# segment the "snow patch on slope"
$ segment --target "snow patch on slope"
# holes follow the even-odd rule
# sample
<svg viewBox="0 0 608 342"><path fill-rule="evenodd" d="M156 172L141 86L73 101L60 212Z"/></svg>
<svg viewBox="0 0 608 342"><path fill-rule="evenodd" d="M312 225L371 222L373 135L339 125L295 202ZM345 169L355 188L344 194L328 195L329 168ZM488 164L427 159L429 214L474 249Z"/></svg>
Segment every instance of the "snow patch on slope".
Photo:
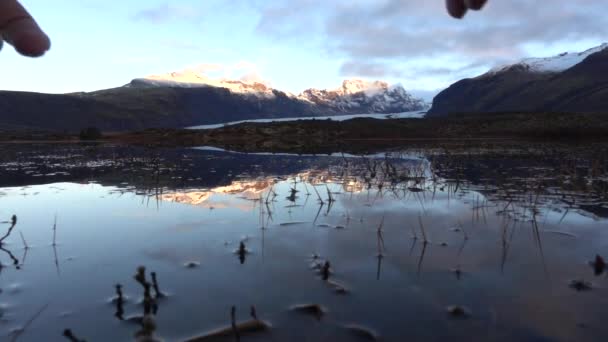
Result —
<svg viewBox="0 0 608 342"><path fill-rule="evenodd" d="M502 72L518 66L523 67L530 72L543 73L560 72L568 69L578 64L592 54L602 51L608 47L608 43L605 43L597 47L578 53L572 53L566 52L553 57L539 58L527 58L513 64L505 65L496 67L490 70L487 74L494 74Z"/></svg>
<svg viewBox="0 0 608 342"><path fill-rule="evenodd" d="M234 80L223 78L211 78L203 74L190 71L172 72L167 74L153 75L142 78L136 79L132 82L140 85L174 87L188 88L209 86L228 89L231 93L260 96L268 98L274 98L273 89L267 84L260 82L241 80Z"/></svg>
<svg viewBox="0 0 608 342"><path fill-rule="evenodd" d="M397 113L424 110L430 106L423 100L412 96L400 85L390 85L386 82L380 81L368 81L357 79L345 80L340 87L328 90L308 89L298 95L279 91L272 88L267 84L260 81L252 81L244 79L235 80L226 78L212 78L202 73L193 71L182 71L150 76L133 80L127 87L171 87L180 88L209 87L224 88L232 93L256 98L275 99L275 93L281 93L294 100L300 101L312 106L318 106L321 112L352 114L379 113Z"/></svg>
<svg viewBox="0 0 608 342"><path fill-rule="evenodd" d="M344 112L355 111L359 108L364 108L371 112L378 112L383 113L422 110L429 107L423 100L415 98L411 95L400 85L391 85L382 81L375 81L371 82L357 79L344 80L340 88L326 90L308 89L298 95L299 99L318 105L337 109Z"/></svg>

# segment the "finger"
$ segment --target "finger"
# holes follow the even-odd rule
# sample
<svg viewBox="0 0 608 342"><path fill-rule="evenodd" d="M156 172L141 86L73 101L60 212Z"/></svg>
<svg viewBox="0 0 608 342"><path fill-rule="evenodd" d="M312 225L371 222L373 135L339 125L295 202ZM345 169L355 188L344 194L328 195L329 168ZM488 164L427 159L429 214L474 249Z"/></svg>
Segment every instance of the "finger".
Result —
<svg viewBox="0 0 608 342"><path fill-rule="evenodd" d="M446 0L446 5L448 13L453 17L458 18L462 18L465 14L467 10L467 6L465 5L464 0Z"/></svg>
<svg viewBox="0 0 608 342"><path fill-rule="evenodd" d="M480 10L486 4L487 0L464 0L466 7L473 10Z"/></svg>
<svg viewBox="0 0 608 342"><path fill-rule="evenodd" d="M17 51L23 55L34 57L43 55L50 47L50 40L47 35L43 32L27 11L15 0L0 0L0 36L8 43L14 46Z"/></svg>

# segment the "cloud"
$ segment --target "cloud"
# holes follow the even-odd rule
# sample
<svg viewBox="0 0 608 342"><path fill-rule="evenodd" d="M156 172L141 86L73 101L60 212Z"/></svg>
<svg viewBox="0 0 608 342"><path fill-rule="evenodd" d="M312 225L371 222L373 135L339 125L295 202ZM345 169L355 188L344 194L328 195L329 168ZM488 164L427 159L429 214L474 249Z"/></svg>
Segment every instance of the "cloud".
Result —
<svg viewBox="0 0 608 342"><path fill-rule="evenodd" d="M339 71L341 76L352 77L371 77L369 78L385 77L390 74L391 75L399 77L402 76L402 73L398 71L391 68L391 67L381 63L369 62L360 62L348 61L343 63Z"/></svg>
<svg viewBox="0 0 608 342"><path fill-rule="evenodd" d="M229 64L215 63L203 63L189 66L179 72L201 74L214 79L225 79L238 80L246 82L256 82L265 84L270 86L271 82L263 77L260 68L254 63L247 61L237 61L239 62Z"/></svg>
<svg viewBox="0 0 608 342"><path fill-rule="evenodd" d="M184 6L177 6L166 2L155 7L139 10L133 17L134 20L141 21L146 21L155 24L160 24L175 20L183 20L185 19L190 20L200 18L200 12L195 8Z"/></svg>
<svg viewBox="0 0 608 342"><path fill-rule="evenodd" d="M395 65L414 64L419 74L426 70L428 75L443 75L448 78L459 73L457 67L464 68L468 66L468 73L530 55L530 46L537 47L534 53L541 53L544 48L570 45L584 40L598 42L608 36L608 17L601 13L608 13L608 2L591 0L508 0L490 0L484 11L471 13L463 20L455 20L446 14L443 0L424 1L416 0L356 0L341 3L317 0L278 0L261 7L257 31L269 37L304 41L321 38L323 52L344 61L340 71L342 75L358 73L363 76L377 77L413 74L407 70L399 70ZM423 61L440 60L445 64L439 67Z"/></svg>

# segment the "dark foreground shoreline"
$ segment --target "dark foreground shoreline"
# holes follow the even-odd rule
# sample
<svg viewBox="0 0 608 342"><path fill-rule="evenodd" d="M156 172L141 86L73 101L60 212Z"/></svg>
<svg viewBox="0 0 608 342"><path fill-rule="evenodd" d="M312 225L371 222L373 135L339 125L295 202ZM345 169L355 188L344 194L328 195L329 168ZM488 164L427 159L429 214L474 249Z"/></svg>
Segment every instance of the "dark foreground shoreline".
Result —
<svg viewBox="0 0 608 342"><path fill-rule="evenodd" d="M554 113L522 114L505 113L488 115L458 115L447 118L403 119L386 119L360 118L339 122L328 120L302 120L287 122L257 123L247 123L206 130L172 129L151 129L135 132L105 133L102 138L94 141L131 144L135 145L176 147L211 146L245 152L280 152L323 153L340 151L347 152L361 152L402 147L426 147L438 145L475 146L498 143L579 142L608 142L608 115L598 114L558 114ZM79 136L74 134L24 131L5 131L0 133L0 142L80 142Z"/></svg>

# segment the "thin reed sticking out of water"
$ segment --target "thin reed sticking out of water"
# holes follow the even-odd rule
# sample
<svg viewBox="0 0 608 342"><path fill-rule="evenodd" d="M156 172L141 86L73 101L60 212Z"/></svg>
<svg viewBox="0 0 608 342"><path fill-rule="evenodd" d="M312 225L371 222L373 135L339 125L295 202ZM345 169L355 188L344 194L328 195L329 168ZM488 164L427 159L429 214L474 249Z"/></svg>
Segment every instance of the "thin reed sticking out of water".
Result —
<svg viewBox="0 0 608 342"><path fill-rule="evenodd" d="M381 259L384 255L385 250L385 246L383 236L383 228L384 224L385 216L383 215L380 223L377 229L377 248L378 252L377 256Z"/></svg>
<svg viewBox="0 0 608 342"><path fill-rule="evenodd" d="M239 342L240 340L240 336L239 331L237 327L236 320L236 308L237 307L233 306L231 308L231 325L235 338L236 342Z"/></svg>
<svg viewBox="0 0 608 342"><path fill-rule="evenodd" d="M65 329L63 333L63 336L67 339L72 342L86 342L86 340L77 338L71 330L72 329Z"/></svg>
<svg viewBox="0 0 608 342"><path fill-rule="evenodd" d="M424 245L428 244L429 243L429 239L428 241L427 237L424 225L423 226L422 216L419 214L418 216L420 228L421 232L423 236L423 241Z"/></svg>
<svg viewBox="0 0 608 342"><path fill-rule="evenodd" d="M20 336L24 334L26 331L37 318L45 311L49 304L45 304L25 323L23 327L19 329L14 332L10 341L12 342L16 342Z"/></svg>
<svg viewBox="0 0 608 342"><path fill-rule="evenodd" d="M29 249L29 247L26 241L22 232L23 231L20 231L20 235L24 246L24 249Z"/></svg>
<svg viewBox="0 0 608 342"><path fill-rule="evenodd" d="M55 246L56 246L56 239L57 221L57 215L56 213L54 217L53 232L53 240L52 245Z"/></svg>
<svg viewBox="0 0 608 342"><path fill-rule="evenodd" d="M314 184L313 185L312 187L316 194L318 198L319 203L322 205L325 203L319 193Z"/></svg>
<svg viewBox="0 0 608 342"><path fill-rule="evenodd" d="M4 236L1 238L0 239L0 246L2 245L4 240L9 237L12 232L13 228L15 227L17 222L17 218L16 215L13 215L11 219L11 225Z"/></svg>

